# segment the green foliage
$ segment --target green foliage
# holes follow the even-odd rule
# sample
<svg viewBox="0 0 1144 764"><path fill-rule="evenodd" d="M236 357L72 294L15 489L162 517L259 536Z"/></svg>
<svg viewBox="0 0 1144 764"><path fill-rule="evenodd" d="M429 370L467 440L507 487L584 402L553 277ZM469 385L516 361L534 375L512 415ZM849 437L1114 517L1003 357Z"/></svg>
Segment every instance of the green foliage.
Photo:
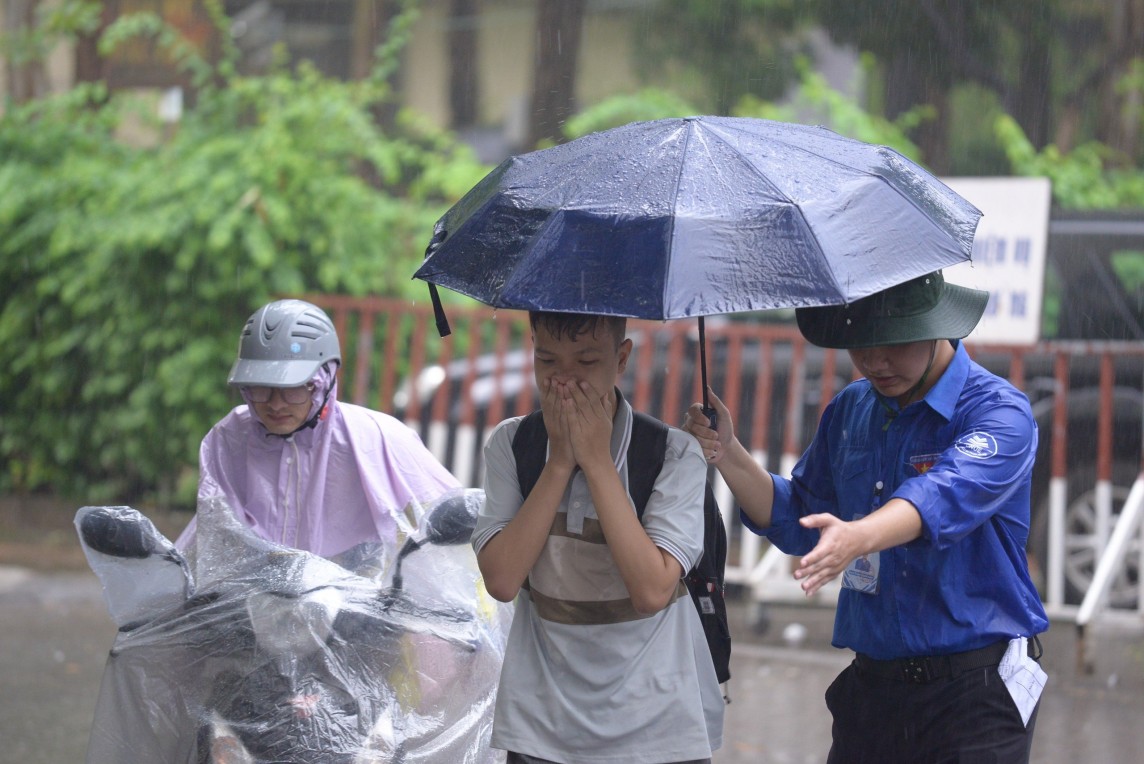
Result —
<svg viewBox="0 0 1144 764"><path fill-rule="evenodd" d="M347 83L325 79L309 66L250 79L236 77L227 59L214 68L154 17L132 15L108 32L108 47L141 33L157 38L202 85L182 122L152 148L127 145L115 137L128 105L96 84L11 109L0 119L0 314L0 343L7 351L0 389L5 414L0 432L0 491L48 489L93 501L169 500L176 486L193 486L198 441L233 402L224 382L241 325L255 308L276 296L314 292L424 297L424 285L410 281L437 216L487 171L467 148L405 113L384 133L372 116L384 89L374 81Z"/></svg>
<svg viewBox="0 0 1144 764"><path fill-rule="evenodd" d="M948 132L949 175L969 177L995 176L1007 173L1008 161L993 129L993 125L997 117L1005 113L997 94L991 90L972 83L959 83L951 88L949 96L951 128Z"/></svg>
<svg viewBox="0 0 1144 764"><path fill-rule="evenodd" d="M920 150L907 138L907 132L925 119L933 117L930 107L919 107L909 110L892 121L869 113L849 97L832 88L823 76L811 69L808 60L799 61L800 83L789 99L783 103L766 102L750 96L744 97L733 111L736 116L755 117L790 122L821 124L846 137L874 144L889 146L915 161L920 161Z"/></svg>
<svg viewBox="0 0 1144 764"><path fill-rule="evenodd" d="M1144 251L1124 251L1113 254L1111 261L1115 273L1118 279L1124 284L1126 291L1132 294L1139 294L1144 292Z"/></svg>
<svg viewBox="0 0 1144 764"><path fill-rule="evenodd" d="M743 97L731 112L733 116L758 118L809 124L822 124L847 137L894 148L912 159L917 160L920 151L906 136L907 131L933 114L927 106L913 109L892 121L870 114L846 95L835 90L803 59L796 64L801 78L790 97L782 103L769 102L749 95ZM671 91L649 88L633 94L614 96L584 110L566 123L565 133L569 139L638 121L688 116L698 113L692 105Z"/></svg>
<svg viewBox="0 0 1144 764"><path fill-rule="evenodd" d="M79 34L92 32L98 27L101 10L100 3L87 0L66 0L62 3L41 5L36 8L37 23L30 27L0 33L0 54L11 66L20 66L31 63L45 61L52 47L59 41Z"/></svg>
<svg viewBox="0 0 1144 764"><path fill-rule="evenodd" d="M414 24L419 16L419 0L398 0L397 5L398 10L389 26L388 33L379 45L374 55L374 64L370 73L370 79L375 87L387 89L391 78L398 71L401 52L411 39Z"/></svg>
<svg viewBox="0 0 1144 764"><path fill-rule="evenodd" d="M1014 173L1023 176L1042 176L1051 179L1053 199L1058 206L1073 209L1095 209L1144 208L1144 171L1132 165L1108 147L1097 142L1084 143L1066 154L1051 144L1039 152L1033 147L1016 121L1007 116L1001 116L995 123L996 135L1004 148Z"/></svg>
<svg viewBox="0 0 1144 764"><path fill-rule="evenodd" d="M125 43L140 38L152 38L159 49L165 52L178 67L191 75L192 83L197 87L203 87L209 84L213 69L200 52L191 44L174 28L152 13L137 13L122 15L105 31L100 40L99 49L103 55L112 54Z"/></svg>
<svg viewBox="0 0 1144 764"><path fill-rule="evenodd" d="M564 132L569 140L589 134L634 122L689 116L698 113L691 105L675 93L664 90L649 88L636 93L614 96L582 111L565 123Z"/></svg>
<svg viewBox="0 0 1144 764"><path fill-rule="evenodd" d="M799 33L807 28L813 5L802 0L661 0L648 6L641 24L635 26L633 61L642 81L650 85L670 88L697 105L702 113L727 115L733 105L746 95L767 99L779 98L797 74L792 64L795 55L807 47Z"/></svg>

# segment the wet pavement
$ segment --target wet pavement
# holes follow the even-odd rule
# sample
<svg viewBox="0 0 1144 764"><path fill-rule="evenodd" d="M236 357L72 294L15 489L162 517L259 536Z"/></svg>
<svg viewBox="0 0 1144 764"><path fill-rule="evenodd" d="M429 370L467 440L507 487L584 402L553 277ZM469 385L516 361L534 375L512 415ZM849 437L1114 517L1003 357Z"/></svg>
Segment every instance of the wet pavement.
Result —
<svg viewBox="0 0 1144 764"><path fill-rule="evenodd" d="M776 764L824 762L830 747L830 717L822 697L828 685L850 661L851 653L830 647L833 607L772 605L763 608L771 625L760 637L748 625L754 620L751 608L740 602L731 609L733 644L731 700L726 719L724 746L713 759L714 764ZM1054 622L1041 638L1045 651L1041 661L1049 677L1038 718L1031 759L1032 764L1133 764L1144 760L1144 619L1120 615L1088 627L1083 644L1089 671L1078 671L1078 642L1075 624L1065 621ZM805 635L795 648L783 638L802 631Z"/></svg>
<svg viewBox="0 0 1144 764"><path fill-rule="evenodd" d="M35 574L19 568L0 568L0 632L3 636L3 647L0 651L0 764L70 764L82 762L103 667L115 633L102 598L101 590L93 574Z"/></svg>
<svg viewBox="0 0 1144 764"><path fill-rule="evenodd" d="M0 764L67 764L82 762L103 665L114 635L95 576L83 573L43 574L0 565L0 632L4 636L0 657ZM723 749L715 755L714 764L780 764L824 761L830 742L830 719L821 696L832 679L848 662L847 654L828 646L834 611L819 606L769 605L764 609L771 625L761 636L750 629L752 609L745 601L732 601L733 673ZM1085 643L1092 672L1078 671L1076 627L1057 621L1043 639L1049 680L1038 721L1032 757L1033 764L1116 764L1142 761L1144 740L1144 624L1134 617L1100 622L1089 629ZM804 637L793 647L783 639L800 630Z"/></svg>

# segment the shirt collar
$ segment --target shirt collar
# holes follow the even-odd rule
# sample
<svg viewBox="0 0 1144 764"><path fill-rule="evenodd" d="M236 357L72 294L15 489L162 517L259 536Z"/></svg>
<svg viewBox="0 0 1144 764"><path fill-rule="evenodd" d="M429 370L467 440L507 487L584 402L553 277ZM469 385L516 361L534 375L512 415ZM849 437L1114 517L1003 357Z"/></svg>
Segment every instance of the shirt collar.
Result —
<svg viewBox="0 0 1144 764"><path fill-rule="evenodd" d="M954 346L955 354L948 367L923 399L934 411L942 416L948 421L952 419L961 393L968 377L970 360L968 354L960 340L951 340Z"/></svg>

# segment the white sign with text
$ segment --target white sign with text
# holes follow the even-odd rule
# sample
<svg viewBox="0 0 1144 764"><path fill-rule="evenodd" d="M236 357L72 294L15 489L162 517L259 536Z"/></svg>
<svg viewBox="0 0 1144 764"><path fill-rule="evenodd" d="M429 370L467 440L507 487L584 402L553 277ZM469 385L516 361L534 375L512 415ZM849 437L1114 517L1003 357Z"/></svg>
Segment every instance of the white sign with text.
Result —
<svg viewBox="0 0 1144 764"><path fill-rule="evenodd" d="M943 269L943 274L949 282L989 291L990 299L982 320L967 339L974 342L1005 344L1035 344L1040 338L1041 320L1051 195L1050 181L1046 178L942 178L943 182L983 212L974 241L972 261Z"/></svg>

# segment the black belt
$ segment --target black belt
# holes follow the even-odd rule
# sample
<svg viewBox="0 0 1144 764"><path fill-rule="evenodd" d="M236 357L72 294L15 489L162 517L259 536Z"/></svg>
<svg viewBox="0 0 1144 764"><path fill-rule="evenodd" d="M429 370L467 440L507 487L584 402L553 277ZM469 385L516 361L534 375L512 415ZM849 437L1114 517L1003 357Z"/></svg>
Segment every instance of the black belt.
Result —
<svg viewBox="0 0 1144 764"><path fill-rule="evenodd" d="M854 663L860 671L876 677L923 684L940 679L955 677L972 670L998 665L1008 648L1009 641L1002 641L976 650L939 656L924 656L887 660L875 660L863 654L856 654ZM1036 636L1028 639L1028 655L1035 660L1039 659L1043 651Z"/></svg>

